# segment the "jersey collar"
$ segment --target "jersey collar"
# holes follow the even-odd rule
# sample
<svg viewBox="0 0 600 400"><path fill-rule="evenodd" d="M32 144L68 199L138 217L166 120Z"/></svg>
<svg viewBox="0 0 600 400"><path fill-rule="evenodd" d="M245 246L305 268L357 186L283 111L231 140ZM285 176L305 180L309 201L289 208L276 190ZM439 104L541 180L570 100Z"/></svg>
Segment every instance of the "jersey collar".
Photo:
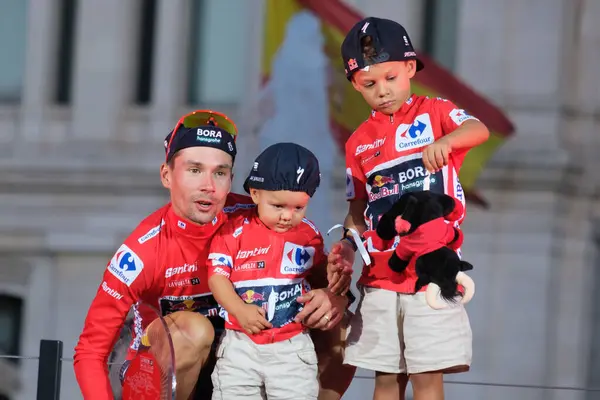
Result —
<svg viewBox="0 0 600 400"><path fill-rule="evenodd" d="M223 218L223 211L219 212L215 218L211 223L200 225L190 221L175 214L175 213L171 204L168 210L166 217L166 223L171 226L172 229L177 232L187 236L200 237L207 237L212 236L219 227L220 223Z"/></svg>

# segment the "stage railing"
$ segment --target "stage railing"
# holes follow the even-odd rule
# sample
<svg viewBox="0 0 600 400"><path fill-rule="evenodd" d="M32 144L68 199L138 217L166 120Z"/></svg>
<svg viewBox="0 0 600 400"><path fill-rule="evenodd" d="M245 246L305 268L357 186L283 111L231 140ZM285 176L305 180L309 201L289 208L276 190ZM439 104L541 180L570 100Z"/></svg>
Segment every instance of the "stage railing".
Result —
<svg viewBox="0 0 600 400"><path fill-rule="evenodd" d="M40 340L39 354L35 356L0 355L0 358L13 359L38 360L37 389L36 400L59 400L61 388L61 374L63 362L72 362L73 358L63 358L63 342L58 340ZM483 382L476 382L453 380L447 380L444 384L449 385L485 386L501 388L528 389L563 392L582 392L590 396L585 398L593 399L600 398L600 388L589 388L581 387L559 386L530 385L505 383ZM373 379L370 377L357 375L354 379Z"/></svg>

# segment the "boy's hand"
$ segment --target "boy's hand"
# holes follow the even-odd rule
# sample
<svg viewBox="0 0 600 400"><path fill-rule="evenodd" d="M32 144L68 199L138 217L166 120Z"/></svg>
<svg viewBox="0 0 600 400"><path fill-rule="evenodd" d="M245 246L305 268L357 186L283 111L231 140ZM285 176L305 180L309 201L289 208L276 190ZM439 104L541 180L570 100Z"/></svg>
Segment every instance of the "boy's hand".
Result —
<svg viewBox="0 0 600 400"><path fill-rule="evenodd" d="M335 295L343 295L350 287L353 269L352 270L355 254L350 244L343 240L333 245L328 256L327 275L328 283L328 287Z"/></svg>
<svg viewBox="0 0 600 400"><path fill-rule="evenodd" d="M348 290L350 289L352 276L352 272L347 273L345 272L336 271L329 274L328 270L328 288L333 294L338 295L345 295Z"/></svg>
<svg viewBox="0 0 600 400"><path fill-rule="evenodd" d="M235 310L235 313L232 313L239 324L248 334L256 334L265 329L272 328L272 324L267 321L265 317L266 313L264 309L254 304L242 304L239 308Z"/></svg>
<svg viewBox="0 0 600 400"><path fill-rule="evenodd" d="M422 158L424 166L430 173L435 173L448 164L449 156L452 150L449 142L445 136L432 144L428 146L423 150L423 154Z"/></svg>

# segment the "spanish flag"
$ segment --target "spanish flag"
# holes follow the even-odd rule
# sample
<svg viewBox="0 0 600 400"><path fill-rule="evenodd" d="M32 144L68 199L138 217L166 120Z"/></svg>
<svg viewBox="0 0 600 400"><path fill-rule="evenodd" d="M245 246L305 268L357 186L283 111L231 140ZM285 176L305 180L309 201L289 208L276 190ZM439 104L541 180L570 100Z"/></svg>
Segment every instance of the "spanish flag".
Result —
<svg viewBox="0 0 600 400"><path fill-rule="evenodd" d="M330 76L329 97L329 107L331 130L342 152L345 142L356 128L368 117L370 110L360 94L354 90L345 77L344 68L340 54L340 48L345 35L362 16L339 0L266 0L265 34L262 66L263 82L269 81L273 59L284 40L286 27L291 18L300 10L307 9L314 13L321 21L321 27L325 44L324 52L329 59L330 71L326 71ZM486 201L475 191L475 184L484 167L494 153L514 131L514 127L502 111L487 101L450 73L424 54L420 53L419 57L427 67L416 75L412 82L412 90L414 94L447 98L484 122L491 132L489 140L468 152L460 172L460 180L467 198L480 205L487 206Z"/></svg>

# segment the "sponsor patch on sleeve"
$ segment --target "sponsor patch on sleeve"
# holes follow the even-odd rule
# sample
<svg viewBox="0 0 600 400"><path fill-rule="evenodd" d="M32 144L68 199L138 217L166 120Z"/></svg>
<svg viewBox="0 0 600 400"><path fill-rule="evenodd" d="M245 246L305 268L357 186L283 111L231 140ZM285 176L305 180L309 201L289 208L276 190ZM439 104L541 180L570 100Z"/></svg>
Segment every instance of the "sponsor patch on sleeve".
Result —
<svg viewBox="0 0 600 400"><path fill-rule="evenodd" d="M226 254L218 253L210 253L208 257L208 259L212 261L212 266L224 266L230 268L232 268L233 264L232 257Z"/></svg>
<svg viewBox="0 0 600 400"><path fill-rule="evenodd" d="M466 113L465 110L461 109L453 109L450 113L449 115L455 124L460 125L464 122L468 120L478 120L477 118Z"/></svg>
<svg viewBox="0 0 600 400"><path fill-rule="evenodd" d="M111 260L108 266L108 271L119 280L128 286L130 286L142 271L144 264L140 257L126 245L122 244L117 251Z"/></svg>
<svg viewBox="0 0 600 400"><path fill-rule="evenodd" d="M346 199L351 200L355 198L355 191L352 172L351 168L347 168L346 171Z"/></svg>

